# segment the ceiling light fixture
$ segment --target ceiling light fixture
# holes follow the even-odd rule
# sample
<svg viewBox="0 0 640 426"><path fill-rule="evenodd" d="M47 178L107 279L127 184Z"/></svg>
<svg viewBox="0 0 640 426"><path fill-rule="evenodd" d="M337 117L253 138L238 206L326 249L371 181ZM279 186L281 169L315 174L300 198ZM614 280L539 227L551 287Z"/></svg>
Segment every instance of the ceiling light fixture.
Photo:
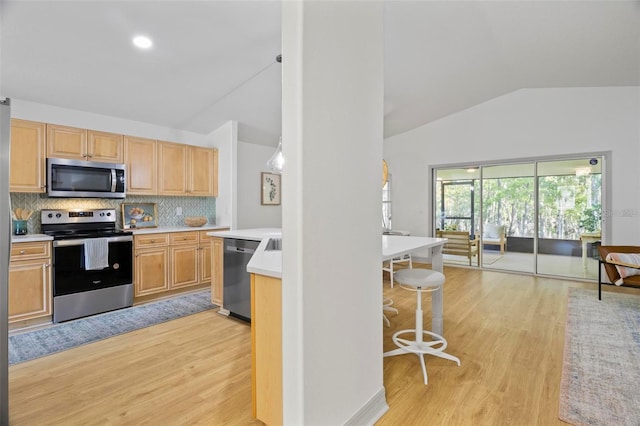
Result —
<svg viewBox="0 0 640 426"><path fill-rule="evenodd" d="M133 38L133 44L137 47L143 49L149 49L153 44L152 40L148 37L144 36L137 36Z"/></svg>

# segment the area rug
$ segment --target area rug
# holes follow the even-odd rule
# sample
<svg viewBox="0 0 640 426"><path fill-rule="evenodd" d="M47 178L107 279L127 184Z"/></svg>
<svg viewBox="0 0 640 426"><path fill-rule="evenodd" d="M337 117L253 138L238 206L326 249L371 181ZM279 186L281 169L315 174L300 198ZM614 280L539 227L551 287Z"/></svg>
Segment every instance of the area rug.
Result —
<svg viewBox="0 0 640 426"><path fill-rule="evenodd" d="M178 318L212 309L217 306L211 303L211 295L210 290L204 290L138 306L118 310L57 324L46 328L9 336L9 365L23 362L90 343Z"/></svg>
<svg viewBox="0 0 640 426"><path fill-rule="evenodd" d="M602 301L598 300L597 291L571 288L569 292L561 386L559 418L564 421L576 425L640 425L640 295L603 292Z"/></svg>

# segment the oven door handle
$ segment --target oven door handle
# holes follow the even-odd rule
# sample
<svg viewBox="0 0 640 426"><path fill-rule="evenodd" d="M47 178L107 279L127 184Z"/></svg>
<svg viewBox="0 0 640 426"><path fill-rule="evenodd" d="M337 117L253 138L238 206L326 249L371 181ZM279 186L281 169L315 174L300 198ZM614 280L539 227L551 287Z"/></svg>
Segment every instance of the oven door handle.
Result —
<svg viewBox="0 0 640 426"><path fill-rule="evenodd" d="M111 192L115 192L116 190L116 181L117 183L116 176L116 170L112 168L111 171Z"/></svg>
<svg viewBox="0 0 640 426"><path fill-rule="evenodd" d="M77 239L55 240L53 242L53 247L63 247L79 245L84 245L85 240L86 241L90 239L83 238L81 239ZM133 241L133 236L116 236L114 237L105 237L109 243L112 242L120 242Z"/></svg>

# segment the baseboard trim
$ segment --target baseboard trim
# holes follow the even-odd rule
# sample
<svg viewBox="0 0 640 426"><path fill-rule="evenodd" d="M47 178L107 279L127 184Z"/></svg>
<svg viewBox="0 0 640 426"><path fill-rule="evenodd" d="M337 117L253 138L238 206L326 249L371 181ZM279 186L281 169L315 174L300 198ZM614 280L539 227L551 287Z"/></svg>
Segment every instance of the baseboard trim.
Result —
<svg viewBox="0 0 640 426"><path fill-rule="evenodd" d="M349 426L374 425L376 421L380 419L383 414L387 412L389 408L386 402L385 390L383 386L379 391L352 416L345 424L345 425Z"/></svg>

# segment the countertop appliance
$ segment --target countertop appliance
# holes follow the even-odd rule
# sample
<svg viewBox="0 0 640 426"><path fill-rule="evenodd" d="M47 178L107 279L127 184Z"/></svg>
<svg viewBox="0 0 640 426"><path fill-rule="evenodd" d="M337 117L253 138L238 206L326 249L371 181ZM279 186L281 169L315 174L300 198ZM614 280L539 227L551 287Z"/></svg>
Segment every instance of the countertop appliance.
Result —
<svg viewBox="0 0 640 426"><path fill-rule="evenodd" d="M125 198L126 192L126 168L124 164L94 162L57 158L47 158L47 194L51 197L73 197L114 198Z"/></svg>
<svg viewBox="0 0 640 426"><path fill-rule="evenodd" d="M251 292L250 275L247 271L247 264L260 243L259 241L246 240L242 239L225 238L224 240L223 299L223 308L228 311L231 316L250 322L251 316Z"/></svg>
<svg viewBox="0 0 640 426"><path fill-rule="evenodd" d="M42 232L53 237L53 322L59 322L126 307L133 306L133 237L131 232L116 229L116 209L74 209L72 210L41 210Z"/></svg>

